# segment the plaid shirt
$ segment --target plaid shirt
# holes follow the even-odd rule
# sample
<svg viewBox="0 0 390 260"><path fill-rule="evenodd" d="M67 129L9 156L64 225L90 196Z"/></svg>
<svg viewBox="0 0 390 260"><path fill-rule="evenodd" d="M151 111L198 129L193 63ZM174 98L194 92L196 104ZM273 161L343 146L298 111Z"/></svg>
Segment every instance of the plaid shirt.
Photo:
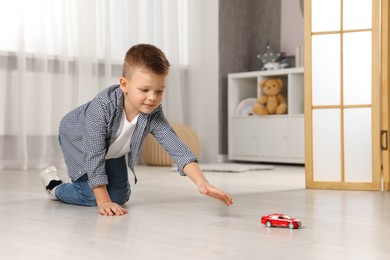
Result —
<svg viewBox="0 0 390 260"><path fill-rule="evenodd" d="M101 91L95 98L65 115L60 124L59 131L59 140L60 144L68 170L68 174L72 181L75 181L86 173L88 174L88 183L91 188L101 185L109 184L105 169L105 156L110 145L113 141L120 124L121 117L123 113L123 94L118 84ZM128 154L128 165L135 177L135 182L137 182L134 169L137 156L148 133L151 133L169 154L176 163L180 174L184 175L183 168L189 163L197 160L195 156L179 138L169 124L164 115L161 105L149 114L140 113L130 144L130 151Z"/></svg>

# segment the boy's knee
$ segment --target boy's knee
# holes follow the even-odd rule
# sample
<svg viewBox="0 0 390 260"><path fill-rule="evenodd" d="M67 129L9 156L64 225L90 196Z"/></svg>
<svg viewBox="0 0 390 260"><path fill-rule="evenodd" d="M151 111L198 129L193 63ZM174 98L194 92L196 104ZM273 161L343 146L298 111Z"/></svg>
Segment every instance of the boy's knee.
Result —
<svg viewBox="0 0 390 260"><path fill-rule="evenodd" d="M122 202L121 200L118 204L122 205L128 202L130 198L131 191L129 190L126 194L122 200Z"/></svg>
<svg viewBox="0 0 390 260"><path fill-rule="evenodd" d="M130 196L126 197L113 200L113 202L114 202L120 205L123 205L129 201Z"/></svg>
<svg viewBox="0 0 390 260"><path fill-rule="evenodd" d="M79 186L74 184L75 183L65 183L67 184L63 184L56 189L56 195L58 199L62 202L69 204L85 206L96 206L96 200L92 192L88 192L88 190L85 190L79 189Z"/></svg>
<svg viewBox="0 0 390 260"><path fill-rule="evenodd" d="M111 200L116 203L120 205L122 205L129 201L131 193L131 191L129 188L128 190L121 192L109 192L110 194Z"/></svg>

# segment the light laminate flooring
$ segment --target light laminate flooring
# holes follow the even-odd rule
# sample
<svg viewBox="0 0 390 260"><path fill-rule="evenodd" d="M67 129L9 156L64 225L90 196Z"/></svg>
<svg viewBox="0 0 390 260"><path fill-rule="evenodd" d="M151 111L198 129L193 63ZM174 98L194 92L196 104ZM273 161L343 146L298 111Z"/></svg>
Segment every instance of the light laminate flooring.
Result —
<svg viewBox="0 0 390 260"><path fill-rule="evenodd" d="M304 167L276 165L274 170L234 173L206 172L205 174L211 183L227 191L234 198L234 205L227 207L217 201L199 194L196 188L189 179L171 171L169 167L158 167L136 166L139 183L133 184L130 202L126 204L129 214L118 217L99 216L96 208L73 206L49 200L41 186L38 170L15 171L0 170L0 259L95 259L185 259L322 259L390 259L390 192L310 190L305 190ZM301 219L303 224L302 229L267 228L259 223L260 217L271 213L285 213ZM60 174L64 176L66 169L60 169Z"/></svg>

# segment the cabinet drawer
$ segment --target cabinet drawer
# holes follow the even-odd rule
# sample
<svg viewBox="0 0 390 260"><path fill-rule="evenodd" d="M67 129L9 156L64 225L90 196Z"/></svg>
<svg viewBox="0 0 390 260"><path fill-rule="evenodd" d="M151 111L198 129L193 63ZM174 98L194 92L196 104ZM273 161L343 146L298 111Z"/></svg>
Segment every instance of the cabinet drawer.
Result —
<svg viewBox="0 0 390 260"><path fill-rule="evenodd" d="M233 157L247 156L256 157L258 156L258 121L254 118L235 118L231 120L230 130L232 132L230 133L229 148L229 155Z"/></svg>
<svg viewBox="0 0 390 260"><path fill-rule="evenodd" d="M287 131L288 125L288 118L271 118L263 117L259 122L259 136L260 156L263 158L284 158L288 156L287 151L287 141L288 135Z"/></svg>

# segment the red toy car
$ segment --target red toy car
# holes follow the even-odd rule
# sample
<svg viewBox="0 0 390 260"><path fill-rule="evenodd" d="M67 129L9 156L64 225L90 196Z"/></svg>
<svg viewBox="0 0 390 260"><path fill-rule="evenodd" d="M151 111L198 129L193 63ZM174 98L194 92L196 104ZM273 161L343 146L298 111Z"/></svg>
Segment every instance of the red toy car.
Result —
<svg viewBox="0 0 390 260"><path fill-rule="evenodd" d="M261 223L265 225L265 226L269 228L274 226L287 227L291 229L298 228L302 227L301 226L301 222L300 220L296 218L292 218L287 215L283 214L269 214L271 215L263 216L261 219Z"/></svg>

